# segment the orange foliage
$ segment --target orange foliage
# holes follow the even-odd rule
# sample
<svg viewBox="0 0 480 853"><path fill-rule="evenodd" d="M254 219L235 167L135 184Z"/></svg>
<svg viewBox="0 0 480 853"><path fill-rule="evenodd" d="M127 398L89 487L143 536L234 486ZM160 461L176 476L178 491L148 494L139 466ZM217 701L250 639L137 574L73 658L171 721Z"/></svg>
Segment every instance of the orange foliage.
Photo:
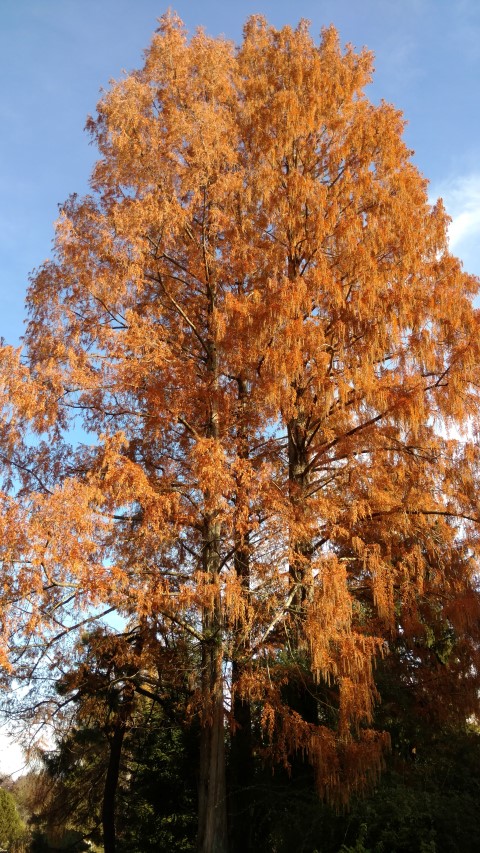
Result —
<svg viewBox="0 0 480 853"><path fill-rule="evenodd" d="M55 633L67 607L107 604L129 619L149 620L153 626L173 624L202 649L202 664L195 676L206 719L223 721L224 682L232 662L239 666L232 692L261 703L266 747L282 762L301 749L315 767L319 789L332 800L365 783L381 766L383 739L368 728L373 717L375 656L384 655L397 628L416 633L425 621L424 602L461 637L479 618L476 579L479 523L476 431L478 427L479 318L472 301L479 284L447 250L447 217L440 201L433 206L402 138L403 118L390 104L372 105L363 92L372 72L372 55L341 48L333 27L315 45L305 24L276 31L259 16L248 20L240 49L198 31L189 41L176 15L166 15L148 50L144 67L112 85L87 125L101 155L92 175L92 195L66 201L56 228L55 256L33 275L28 300L30 321L25 339L25 367L4 349L1 375L5 393L4 464L20 494L4 500L5 627ZM333 716L306 720L283 700L289 676L282 648L303 659L329 697ZM78 422L86 431L84 443L68 449L64 435ZM48 434L46 442L29 447L24 435L29 428ZM476 643L469 643L470 666L477 664Z"/></svg>

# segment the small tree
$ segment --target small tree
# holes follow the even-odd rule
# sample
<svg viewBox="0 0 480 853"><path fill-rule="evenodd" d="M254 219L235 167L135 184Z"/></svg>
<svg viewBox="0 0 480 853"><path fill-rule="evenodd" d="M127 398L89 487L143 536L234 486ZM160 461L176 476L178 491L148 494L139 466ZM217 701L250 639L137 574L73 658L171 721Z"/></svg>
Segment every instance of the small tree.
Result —
<svg viewBox="0 0 480 853"><path fill-rule="evenodd" d="M0 847L10 850L14 848L15 843L19 842L22 837L26 832L26 828L18 813L14 797L4 788L0 788Z"/></svg>

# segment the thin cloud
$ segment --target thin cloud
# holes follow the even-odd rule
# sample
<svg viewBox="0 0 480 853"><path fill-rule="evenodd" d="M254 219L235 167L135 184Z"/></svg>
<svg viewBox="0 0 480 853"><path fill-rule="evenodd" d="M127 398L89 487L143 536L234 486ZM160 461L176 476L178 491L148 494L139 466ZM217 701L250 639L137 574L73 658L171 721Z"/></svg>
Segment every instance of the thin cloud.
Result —
<svg viewBox="0 0 480 853"><path fill-rule="evenodd" d="M470 208L463 211L454 217L449 229L449 238L451 248L455 248L465 240L480 233L480 195L476 201L479 205L476 209Z"/></svg>
<svg viewBox="0 0 480 853"><path fill-rule="evenodd" d="M480 243L480 173L471 173L471 174L451 179L438 187L433 195L442 197L447 211L452 219L449 229L449 241L451 250L461 255L465 253L472 254L473 250L477 254Z"/></svg>

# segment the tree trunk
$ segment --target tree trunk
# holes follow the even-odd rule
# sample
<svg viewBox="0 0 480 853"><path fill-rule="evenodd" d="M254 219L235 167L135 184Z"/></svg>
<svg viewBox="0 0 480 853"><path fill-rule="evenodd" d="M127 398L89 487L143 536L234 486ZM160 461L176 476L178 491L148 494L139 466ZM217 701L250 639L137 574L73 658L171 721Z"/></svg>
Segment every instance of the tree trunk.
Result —
<svg viewBox="0 0 480 853"><path fill-rule="evenodd" d="M202 703L202 715L200 739L199 802L198 853L228 853L226 781L224 709L223 680L223 619L220 586L220 548L221 526L212 514L205 517L202 560L205 582L215 587L212 605L205 608L203 615L202 668L201 675ZM216 411L213 405L209 429L209 437L218 438L218 420ZM211 367L215 386L217 381L216 349L212 347ZM210 497L206 492L207 503Z"/></svg>
<svg viewBox="0 0 480 853"><path fill-rule="evenodd" d="M126 730L126 725L125 721L117 721L115 724L113 734L109 739L110 745L110 753L104 789L102 808L102 820L104 853L115 853L116 845L115 814L115 802L120 768L120 764L123 742Z"/></svg>
<svg viewBox="0 0 480 853"><path fill-rule="evenodd" d="M202 563L205 583L214 587L213 602L203 608L202 619L203 625L201 686L202 696L202 717L201 721L198 816L198 853L228 853L224 707L223 682L224 677L223 616L220 583L221 560L220 555L221 525L214 510L204 516ZM209 386L208 400L210 409L206 432L208 438L219 440L220 432L218 401L219 382L218 331L215 315L216 287L208 259L212 251L208 241L208 217L209 205L205 205L202 241L208 301L207 335L204 345L207 352L206 367ZM220 496L211 495L207 487L204 494L206 506Z"/></svg>
<svg viewBox="0 0 480 853"><path fill-rule="evenodd" d="M236 686L245 671L245 661L249 659L250 649L249 637L247 635L236 650L236 656L232 662L233 728L231 739L230 766L231 787L232 845L235 853L249 853L251 841L251 824L252 784L254 769L251 704L249 700L239 695ZM248 535L244 535L237 544L234 562L237 575L241 578L245 596L249 595L250 567L250 557L248 547Z"/></svg>
<svg viewBox="0 0 480 853"><path fill-rule="evenodd" d="M308 488L309 484L308 459L308 421L301 412L298 417L290 422L288 428L289 483L290 498L295 522L303 521L308 510ZM313 545L311 538L304 534L299 536L294 531L290 543L291 552L290 573L291 584L297 586L291 609L294 621L293 640L293 647L297 649L303 645L302 628L308 598L311 593L312 583L312 569ZM286 691L290 707L302 716L305 721L314 724L318 723L318 711L313 682L311 684L310 673L304 672L300 678L290 683Z"/></svg>
<svg viewBox="0 0 480 853"><path fill-rule="evenodd" d="M220 596L218 592L214 605L213 612L205 617L204 638L202 653L202 689L204 718L202 722L200 737L199 808L198 853L228 853L225 754L224 704L223 689L223 654L221 628Z"/></svg>
<svg viewBox="0 0 480 853"><path fill-rule="evenodd" d="M249 701L234 695L233 708L234 729L231 739L231 752L230 757L231 775L231 830L232 846L234 853L248 853L251 849L251 830L252 784L254 773L253 747L251 706ZM233 663L232 682L234 686L242 670L242 664Z"/></svg>
<svg viewBox="0 0 480 853"><path fill-rule="evenodd" d="M251 702L237 691L237 685L245 671L245 663L250 657L250 636L247 632L236 644L232 664L232 705L233 727L230 752L230 774L231 792L229 797L231 822L231 840L234 853L249 853L251 846L252 781L254 773ZM250 540L249 531L244 531L240 525L235 534L235 543L234 566L236 574L241 582L243 595L249 601L250 593ZM237 419L237 451L239 458L247 460L250 452L248 426L248 406L249 402L247 384L240 376L237 380L238 388ZM237 482L237 499L241 512L244 508L245 498L241 477Z"/></svg>
<svg viewBox="0 0 480 853"><path fill-rule="evenodd" d="M289 490L294 519L294 523L303 520L307 511L308 473L308 459L306 418L299 416L288 424ZM304 535L300 537L295 533L291 537L290 545L291 549L290 576L292 584L297 584L297 590L292 603L292 610L295 614L297 620L301 620L305 602L308 594L308 588L311 582L311 564L313 551L311 539Z"/></svg>

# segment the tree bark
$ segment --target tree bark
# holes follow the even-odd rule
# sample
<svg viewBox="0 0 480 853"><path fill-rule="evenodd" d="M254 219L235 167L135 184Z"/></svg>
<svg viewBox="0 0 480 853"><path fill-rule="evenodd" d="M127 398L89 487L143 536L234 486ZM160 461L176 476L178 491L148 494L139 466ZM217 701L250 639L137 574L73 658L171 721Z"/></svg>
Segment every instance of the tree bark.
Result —
<svg viewBox="0 0 480 853"><path fill-rule="evenodd" d="M250 853L252 831L251 822L252 794L252 784L254 771L251 703L234 694L233 707L234 730L231 739L231 752L230 756L231 774L231 828L232 848L235 853ZM234 685L242 670L242 666L233 662L232 681Z"/></svg>
<svg viewBox="0 0 480 853"><path fill-rule="evenodd" d="M308 483L308 453L307 444L308 434L304 416L299 416L288 424L289 490L294 522L304 516L306 510ZM298 537L295 533L291 538L290 546L291 550L290 574L291 582L298 587L292 603L292 609L299 620L302 616L303 606L307 597L309 584L311 579L312 541L308 538Z"/></svg>
<svg viewBox="0 0 480 853"><path fill-rule="evenodd" d="M198 848L199 853L228 853L227 837L226 798L223 691L222 687L221 656L216 643L204 650L203 665L208 671L208 681L212 688L210 718L202 727L200 747L199 821Z"/></svg>
<svg viewBox="0 0 480 853"><path fill-rule="evenodd" d="M120 764L123 742L126 730L126 721L120 720L115 723L113 734L109 739L110 745L110 752L104 789L102 808L102 820L104 853L115 853L116 847L115 804L120 768Z"/></svg>
<svg viewBox="0 0 480 853"><path fill-rule="evenodd" d="M205 515L202 559L205 582L214 586L215 590L212 604L204 609L203 616L202 669L201 676L202 700L202 720L200 739L198 853L228 853L225 742L223 679L223 619L220 586L220 553L221 525L213 513ZM209 338L206 345L208 351L207 370L210 375L211 390L209 422L207 426L207 436L219 440L219 419L216 400L218 389L218 356L216 342L216 331L213 315L215 300L215 291L212 283L209 288L210 297L209 312ZM207 506L211 497L207 489L205 495ZM206 265L205 271L208 281L209 271Z"/></svg>
<svg viewBox="0 0 480 853"><path fill-rule="evenodd" d="M216 582L217 589L212 609L204 614L204 639L202 647L202 673L201 677L203 706L203 716L200 738L199 809L198 853L228 853L227 826L224 708L223 683L223 647L221 601L218 583L219 543L219 526L213 522L207 524L204 552L204 566L212 582Z"/></svg>
<svg viewBox="0 0 480 853"><path fill-rule="evenodd" d="M251 704L249 699L242 695L237 686L245 672L246 663L250 658L250 636L244 625L232 625L232 632L236 629L238 638L233 649L232 670L232 714L233 722L230 746L229 776L230 786L229 805L231 846L234 853L248 853L251 848L251 829L252 783L254 771ZM241 582L242 594L248 602L250 597L250 530L244 527L245 523L242 518L248 498L244 492L244 487L241 474L237 480L237 508L240 514L240 524L236 516L234 540L235 544L234 567L236 575ZM244 378L237 377L238 396L237 405L236 448L239 459L248 460L250 453L249 428L249 402L248 385Z"/></svg>
<svg viewBox="0 0 480 853"><path fill-rule="evenodd" d="M289 491L294 523L304 519L307 512L309 478L308 465L308 420L301 411L301 402L299 401L299 415L288 424ZM292 646L297 649L302 640L302 625L308 598L311 593L313 548L311 538L304 534L299 537L295 531L290 540L291 559L290 564L290 581L296 588L291 608L293 619L293 629ZM318 711L314 693L313 684L309 684L310 676L305 672L298 680L290 683L287 690L289 706L299 713L305 721L316 724L318 720Z"/></svg>
<svg viewBox="0 0 480 853"><path fill-rule="evenodd" d="M251 842L251 826L252 784L254 769L251 704L249 700L238 694L236 686L245 670L245 661L249 658L250 647L249 636L245 636L236 651L236 656L232 662L233 724L230 755L231 801L232 830L231 834L233 850L237 853L249 853ZM241 578L245 596L249 594L250 568L250 556L248 548L248 534L238 541L234 561L236 573Z"/></svg>

